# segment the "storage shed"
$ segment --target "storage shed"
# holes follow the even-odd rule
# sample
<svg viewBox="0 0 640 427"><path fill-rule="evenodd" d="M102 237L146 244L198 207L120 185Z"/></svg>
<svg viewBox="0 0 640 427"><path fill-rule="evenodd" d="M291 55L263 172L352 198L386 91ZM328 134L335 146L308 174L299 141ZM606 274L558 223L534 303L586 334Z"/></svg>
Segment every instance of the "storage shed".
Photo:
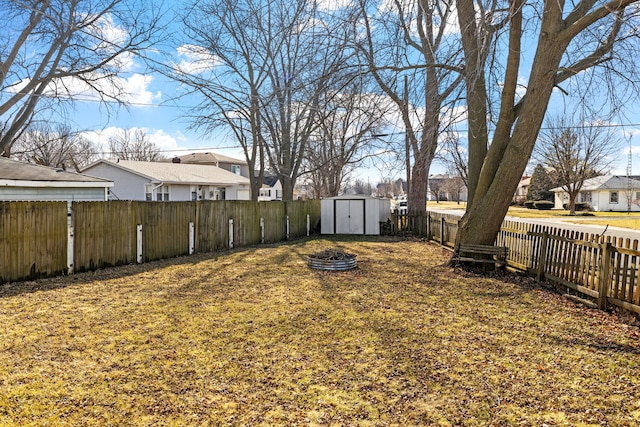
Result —
<svg viewBox="0 0 640 427"><path fill-rule="evenodd" d="M390 215L390 201L387 199L383 199L366 196L349 195L329 198L321 200L321 234L347 234L380 235L380 222L387 221Z"/></svg>

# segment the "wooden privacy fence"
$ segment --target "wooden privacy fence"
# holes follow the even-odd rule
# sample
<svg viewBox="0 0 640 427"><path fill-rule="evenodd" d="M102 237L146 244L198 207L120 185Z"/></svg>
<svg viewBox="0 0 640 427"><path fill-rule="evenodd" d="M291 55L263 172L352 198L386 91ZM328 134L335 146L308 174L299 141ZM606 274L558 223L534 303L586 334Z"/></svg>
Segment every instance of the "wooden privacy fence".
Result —
<svg viewBox="0 0 640 427"><path fill-rule="evenodd" d="M10 281L69 273L137 262L142 262L199 252L210 252L222 249L274 242L307 235L315 231L320 215L320 204L318 200L287 202L215 201L180 202L145 202L131 201L83 202L0 202L0 283Z"/></svg>
<svg viewBox="0 0 640 427"><path fill-rule="evenodd" d="M510 249L507 264L514 269L526 272L540 280L546 280L570 290L571 296L594 307L605 309L609 304L640 314L640 253L637 240L618 238L517 221L505 220L495 242L499 246L506 246ZM455 215L450 215L428 212L427 217L429 238L437 241L446 246L453 247L460 217Z"/></svg>

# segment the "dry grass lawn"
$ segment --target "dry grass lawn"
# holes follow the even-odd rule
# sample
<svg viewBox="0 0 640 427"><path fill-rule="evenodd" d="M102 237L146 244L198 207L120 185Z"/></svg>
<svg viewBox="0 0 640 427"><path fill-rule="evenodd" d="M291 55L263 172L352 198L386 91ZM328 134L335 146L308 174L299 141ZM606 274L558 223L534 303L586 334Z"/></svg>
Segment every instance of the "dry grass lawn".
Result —
<svg viewBox="0 0 640 427"><path fill-rule="evenodd" d="M444 267L449 252L421 241L317 239L234 251L217 255L201 255L68 277L0 286L0 425L139 426L275 425L396 426L637 426L640 422L640 334L638 328L627 324L620 317L583 308L527 280L502 274L489 278ZM358 268L348 272L320 272L307 269L306 255L334 246L358 255Z"/></svg>

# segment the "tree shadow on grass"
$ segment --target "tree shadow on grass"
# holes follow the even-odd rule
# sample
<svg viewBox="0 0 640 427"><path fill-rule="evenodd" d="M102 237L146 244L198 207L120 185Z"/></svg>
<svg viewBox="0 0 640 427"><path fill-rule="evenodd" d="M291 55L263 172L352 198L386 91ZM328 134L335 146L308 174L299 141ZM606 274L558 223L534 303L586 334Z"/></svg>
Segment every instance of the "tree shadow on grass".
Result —
<svg viewBox="0 0 640 427"><path fill-rule="evenodd" d="M29 293L50 291L69 287L86 285L98 281L121 279L139 274L147 273L172 266L195 265L203 261L216 260L234 252L233 249L215 252L194 254L136 264L130 264L110 267L89 271L85 271L69 275L12 282L0 284L0 298L6 298ZM243 248L236 251L245 250L251 250L251 248Z"/></svg>

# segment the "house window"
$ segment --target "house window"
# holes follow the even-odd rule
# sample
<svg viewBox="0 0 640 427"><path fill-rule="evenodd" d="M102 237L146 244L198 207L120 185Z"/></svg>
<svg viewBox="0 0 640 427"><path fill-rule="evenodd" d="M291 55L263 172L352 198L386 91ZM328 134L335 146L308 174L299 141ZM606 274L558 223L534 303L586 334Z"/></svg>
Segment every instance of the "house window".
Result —
<svg viewBox="0 0 640 427"><path fill-rule="evenodd" d="M635 195L635 199L636 201L640 200L640 192L636 192Z"/></svg>
<svg viewBox="0 0 640 427"><path fill-rule="evenodd" d="M586 203L591 203L592 201L592 193L587 191L580 193L581 202Z"/></svg>
<svg viewBox="0 0 640 427"><path fill-rule="evenodd" d="M282 200L282 191L277 189L276 190L276 199L280 200L281 198Z"/></svg>
<svg viewBox="0 0 640 427"><path fill-rule="evenodd" d="M148 201L152 201L152 194L153 188L152 184L145 184L145 200Z"/></svg>
<svg viewBox="0 0 640 427"><path fill-rule="evenodd" d="M169 186L164 185L155 189L156 196L156 200L159 201L169 201Z"/></svg>
<svg viewBox="0 0 640 427"><path fill-rule="evenodd" d="M240 175L241 173L241 166L239 165L231 165L231 172L236 173L234 174Z"/></svg>
<svg viewBox="0 0 640 427"><path fill-rule="evenodd" d="M194 201L201 200L202 198L202 192L203 194L202 186L196 186L192 185L190 188L191 194L191 200Z"/></svg>
<svg viewBox="0 0 640 427"><path fill-rule="evenodd" d="M612 204L616 204L618 203L619 195L617 191L611 191L610 194L610 198L609 203Z"/></svg>

